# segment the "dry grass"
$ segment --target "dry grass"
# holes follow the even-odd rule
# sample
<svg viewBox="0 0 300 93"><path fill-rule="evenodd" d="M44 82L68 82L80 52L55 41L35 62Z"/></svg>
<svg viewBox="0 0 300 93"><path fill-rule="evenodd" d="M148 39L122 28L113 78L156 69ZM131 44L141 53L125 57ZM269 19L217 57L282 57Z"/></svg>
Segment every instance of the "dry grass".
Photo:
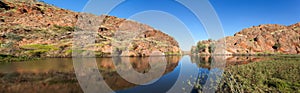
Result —
<svg viewBox="0 0 300 93"><path fill-rule="evenodd" d="M243 65L233 66L227 67L225 72L223 76L223 80L220 86L219 87L219 92L273 92L300 92L300 57L296 56L286 56L282 57L276 57L272 58L275 60L270 60Z"/></svg>

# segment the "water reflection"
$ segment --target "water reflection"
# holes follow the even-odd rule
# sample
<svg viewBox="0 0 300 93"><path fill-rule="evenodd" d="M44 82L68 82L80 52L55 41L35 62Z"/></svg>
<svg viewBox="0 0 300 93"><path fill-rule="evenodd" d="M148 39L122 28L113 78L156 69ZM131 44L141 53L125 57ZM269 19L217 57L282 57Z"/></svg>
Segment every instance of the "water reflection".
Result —
<svg viewBox="0 0 300 93"><path fill-rule="evenodd" d="M256 56L191 56L191 62L196 63L199 68L199 71L196 83L198 84L194 85L196 89L195 89L191 92L196 93L200 91L201 91L205 93L213 93L217 91L218 85L221 81L222 77L222 75L226 66L235 65L240 65L249 63L254 62L258 62L264 60L270 59L271 58Z"/></svg>
<svg viewBox="0 0 300 93"><path fill-rule="evenodd" d="M191 61L192 63L196 63L199 68L205 68L210 69L211 67L212 58L213 60L214 58L215 62L224 62L222 61L226 62L226 66L235 65L240 65L247 64L253 62L259 62L264 60L268 60L272 58L268 57L260 56L216 56L213 58L211 56L191 56Z"/></svg>
<svg viewBox="0 0 300 93"><path fill-rule="evenodd" d="M107 85L118 92L125 93L136 92L140 91L141 92L148 91L157 93L166 92L177 83L176 80L180 79L180 83L188 84L188 82L198 82L203 85L210 83L211 84L215 82L208 82L207 79L211 78L215 78L216 74L218 75L222 70L221 68L224 63L221 63L226 61L226 66L231 65L237 65L246 64L252 62L257 62L270 59L266 57L244 56L238 56L226 57L222 56L218 57L200 56L186 56L183 58L179 56L171 56L169 57L165 57L166 61L166 68L161 78L152 84L148 85L137 85L129 82L120 76L117 72L113 62L113 58L98 58L96 59L98 70L103 77L103 79ZM79 93L83 92L81 89L76 77L73 66L73 61L69 58L51 58L49 59L39 60L26 62L4 63L0 63L0 91L5 93L10 92L45 92L49 91L54 92L70 92ZM132 67L136 71L140 73L147 73L152 67L149 63L149 58L139 58L131 57L128 62ZM188 72L194 70L195 67L197 69L196 76L189 77L195 73L193 72ZM182 86L180 86L175 88L180 90L180 92L184 92ZM182 70L182 68L188 68L192 70ZM188 78L190 80L182 80ZM195 86L193 83L189 85ZM181 72L184 74L179 74ZM187 88L184 89L188 90Z"/></svg>
<svg viewBox="0 0 300 93"><path fill-rule="evenodd" d="M136 84L131 83L126 80L119 75L116 71L114 64L112 61L112 59L108 60L98 59L102 61L98 61L101 69L100 70L101 74L108 85L114 90L121 90L136 86ZM137 72L144 73L148 72L151 67L149 64L149 58L130 58L130 63ZM164 72L164 74L166 74L174 70L178 65L178 63L181 58L180 56L172 56L170 57L166 57L167 65L166 64L166 69ZM131 79L135 79L134 77ZM130 67L125 67L128 68ZM109 69L111 70L106 70Z"/></svg>
<svg viewBox="0 0 300 93"><path fill-rule="evenodd" d="M0 85L0 91L3 92L43 92L47 91L56 92L83 92L80 87L77 81L73 67L73 63L72 59L68 58L52 58L48 59L40 60L26 62L4 63L0 63L0 78L1 76ZM130 83L125 80L117 73L113 61L112 63L112 58L97 58L97 63L99 70L105 81L113 90L119 90L126 89L137 85ZM130 58L130 63L137 72L144 73L151 69L148 58ZM170 57L166 57L166 69L163 74L166 74L174 70L178 63L181 57L177 56L172 56Z"/></svg>

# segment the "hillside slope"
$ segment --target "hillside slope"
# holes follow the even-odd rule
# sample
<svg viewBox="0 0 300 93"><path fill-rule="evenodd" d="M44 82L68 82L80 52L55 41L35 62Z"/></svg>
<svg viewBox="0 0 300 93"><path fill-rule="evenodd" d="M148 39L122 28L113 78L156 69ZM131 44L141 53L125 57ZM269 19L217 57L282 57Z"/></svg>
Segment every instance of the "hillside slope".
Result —
<svg viewBox="0 0 300 93"><path fill-rule="evenodd" d="M73 12L40 2L33 0L2 0L0 3L0 48L1 54L7 55L20 56L52 57L71 57L72 51L73 36L75 29L81 29L76 26L78 20L81 15L87 15L96 17L103 22L98 26L98 30L94 32L98 35L96 36L95 44L91 45L95 48L91 49L96 52L97 56L110 56L113 50L118 50L123 56L148 56L154 51L160 51L166 54L173 54L180 53L179 45L175 39L166 34L147 25L128 20L106 15L97 16L89 14ZM121 49L115 48L112 43L118 36L115 35L117 32L125 29L131 33L138 33L136 37L130 42L130 46L123 46L127 48ZM139 28L144 28L143 31L139 31Z"/></svg>
<svg viewBox="0 0 300 93"><path fill-rule="evenodd" d="M229 36L222 39L226 39L226 49L225 49L227 54L300 54L300 23L297 23L289 26L280 25L276 24L268 24L264 25L254 26L250 28L243 29L243 30L234 34L234 36ZM214 42L216 41L210 40L206 40L202 41L198 41L198 50L197 47L192 48L203 54L210 54L208 45L209 46Z"/></svg>

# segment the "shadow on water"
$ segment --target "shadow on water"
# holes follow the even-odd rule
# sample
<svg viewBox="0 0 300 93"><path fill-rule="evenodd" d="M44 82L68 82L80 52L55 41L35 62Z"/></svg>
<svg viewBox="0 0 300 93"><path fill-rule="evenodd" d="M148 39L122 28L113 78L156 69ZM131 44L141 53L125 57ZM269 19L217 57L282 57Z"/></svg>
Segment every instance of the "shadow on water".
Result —
<svg viewBox="0 0 300 93"><path fill-rule="evenodd" d="M43 92L47 91L56 92L72 92L79 93L83 92L80 87L75 74L73 66L73 62L71 58L50 58L48 59L31 61L27 62L4 63L0 63L0 92ZM183 85L186 85L194 87L196 83L194 82L200 82L201 85L205 85L210 74L211 70L218 67L217 65L213 66L212 60L217 62L224 61L224 59L220 60L212 58L208 56L186 56L182 57L178 56L169 56L171 57L166 57L167 63L165 71L162 77L161 77L155 82L151 84L147 85L137 85L129 82L122 78L116 71L112 58L97 58L97 63L99 70L105 81L112 89L117 91L117 93L137 93L141 92L146 93L163 93L168 92L170 88L175 87L179 90L183 92L189 88ZM151 69L148 58L135 58L133 57L128 59L130 59L130 63L135 70L140 73L147 73ZM226 65L235 65L246 64L250 62L257 62L266 59L265 57L253 57L255 56L247 57L248 56L239 57L226 57ZM178 87L173 85L184 83ZM196 69L196 74L190 71ZM197 92L195 89L191 92ZM180 80L179 83L175 80Z"/></svg>

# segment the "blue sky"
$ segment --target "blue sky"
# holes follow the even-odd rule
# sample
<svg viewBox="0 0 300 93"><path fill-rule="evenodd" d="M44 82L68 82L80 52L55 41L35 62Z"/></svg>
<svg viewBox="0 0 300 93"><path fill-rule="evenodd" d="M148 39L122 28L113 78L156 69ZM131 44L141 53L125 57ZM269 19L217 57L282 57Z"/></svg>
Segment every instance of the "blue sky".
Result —
<svg viewBox="0 0 300 93"><path fill-rule="evenodd" d="M300 0L209 0L218 15L224 30L225 36L230 36L244 28L255 26L262 24L275 24L290 25L295 23L300 22ZM132 15L137 15L134 13L141 12L144 10L164 10L162 11L171 15L174 15L184 23L189 30L191 35L187 35L184 37L176 37L182 40L178 43L186 41L185 39L191 39L185 37L189 36L195 40L193 42L209 38L206 33L201 24L194 15L190 13L188 9L179 5L172 0L128 0L123 3L110 12L109 15L116 16L122 18L127 18L138 21L143 23L143 20L138 20L147 16L138 16L132 17ZM85 5L87 4L88 0L42 0L47 3L52 4L61 8L67 9L79 12L81 12ZM168 34L175 33L174 35L182 34L188 32L181 32L176 29L177 25L173 26L172 22L170 22L171 26L167 27L160 27L164 24L168 24L167 20L156 19L154 17L152 19L162 24L146 23ZM92 12L93 14L100 15L100 14L96 12ZM174 30L172 31L165 31L163 30ZM105 3L105 0L101 1Z"/></svg>

